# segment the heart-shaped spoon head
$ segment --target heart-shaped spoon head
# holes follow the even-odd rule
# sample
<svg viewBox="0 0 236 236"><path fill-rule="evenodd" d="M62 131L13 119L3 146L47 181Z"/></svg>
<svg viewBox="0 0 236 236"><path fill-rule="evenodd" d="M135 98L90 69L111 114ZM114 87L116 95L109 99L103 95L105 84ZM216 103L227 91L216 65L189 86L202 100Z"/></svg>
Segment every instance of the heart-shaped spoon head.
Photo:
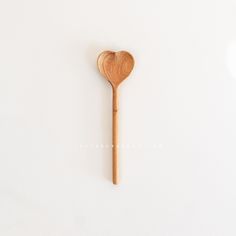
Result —
<svg viewBox="0 0 236 236"><path fill-rule="evenodd" d="M114 88L117 88L122 81L128 77L132 70L134 66L134 60L131 54L125 51L114 52L110 51L103 51L99 56L97 62L98 68L100 72L111 84Z"/></svg>

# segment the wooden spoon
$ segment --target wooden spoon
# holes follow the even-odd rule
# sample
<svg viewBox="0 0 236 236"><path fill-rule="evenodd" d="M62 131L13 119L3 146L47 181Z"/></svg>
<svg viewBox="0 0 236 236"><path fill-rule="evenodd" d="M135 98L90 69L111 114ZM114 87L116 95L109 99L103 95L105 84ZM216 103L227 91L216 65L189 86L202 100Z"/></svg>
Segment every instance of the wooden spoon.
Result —
<svg viewBox="0 0 236 236"><path fill-rule="evenodd" d="M114 52L110 51L103 51L99 56L97 62L98 68L100 72L108 81L111 84L113 93L113 105L112 128L112 160L113 180L113 184L118 184L118 155L117 151L118 147L118 88L121 82L128 77L132 70L134 66L134 59L131 54L125 51Z"/></svg>

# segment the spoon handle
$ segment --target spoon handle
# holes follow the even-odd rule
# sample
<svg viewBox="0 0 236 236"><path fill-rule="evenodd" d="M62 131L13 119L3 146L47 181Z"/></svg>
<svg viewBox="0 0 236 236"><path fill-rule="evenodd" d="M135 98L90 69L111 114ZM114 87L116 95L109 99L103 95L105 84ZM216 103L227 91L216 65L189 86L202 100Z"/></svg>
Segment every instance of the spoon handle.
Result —
<svg viewBox="0 0 236 236"><path fill-rule="evenodd" d="M116 87L113 87L113 104L112 127L112 170L113 180L113 184L118 184L118 92Z"/></svg>

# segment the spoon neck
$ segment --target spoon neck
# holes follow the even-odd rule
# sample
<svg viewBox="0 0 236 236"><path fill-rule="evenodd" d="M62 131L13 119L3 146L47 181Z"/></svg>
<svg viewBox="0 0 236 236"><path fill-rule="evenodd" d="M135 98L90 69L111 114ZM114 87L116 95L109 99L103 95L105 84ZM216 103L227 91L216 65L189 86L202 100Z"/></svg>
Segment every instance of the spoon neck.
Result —
<svg viewBox="0 0 236 236"><path fill-rule="evenodd" d="M112 87L113 93L117 93L118 89L118 86L116 85L112 85Z"/></svg>
<svg viewBox="0 0 236 236"><path fill-rule="evenodd" d="M118 111L118 87L113 87L113 114L114 112L117 113Z"/></svg>

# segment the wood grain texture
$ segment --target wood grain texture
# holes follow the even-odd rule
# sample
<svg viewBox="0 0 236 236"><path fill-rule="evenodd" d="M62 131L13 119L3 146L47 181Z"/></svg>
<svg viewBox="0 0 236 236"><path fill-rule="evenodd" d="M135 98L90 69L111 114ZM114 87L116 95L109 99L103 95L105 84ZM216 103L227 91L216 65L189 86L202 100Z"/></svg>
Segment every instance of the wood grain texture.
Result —
<svg viewBox="0 0 236 236"><path fill-rule="evenodd" d="M112 110L112 172L113 172L112 176L113 184L118 184L119 180L118 166L118 88L121 82L128 77L132 70L134 66L134 59L131 54L125 51L114 52L110 51L103 51L99 56L97 62L98 68L100 72L108 81L111 84L113 93Z"/></svg>

